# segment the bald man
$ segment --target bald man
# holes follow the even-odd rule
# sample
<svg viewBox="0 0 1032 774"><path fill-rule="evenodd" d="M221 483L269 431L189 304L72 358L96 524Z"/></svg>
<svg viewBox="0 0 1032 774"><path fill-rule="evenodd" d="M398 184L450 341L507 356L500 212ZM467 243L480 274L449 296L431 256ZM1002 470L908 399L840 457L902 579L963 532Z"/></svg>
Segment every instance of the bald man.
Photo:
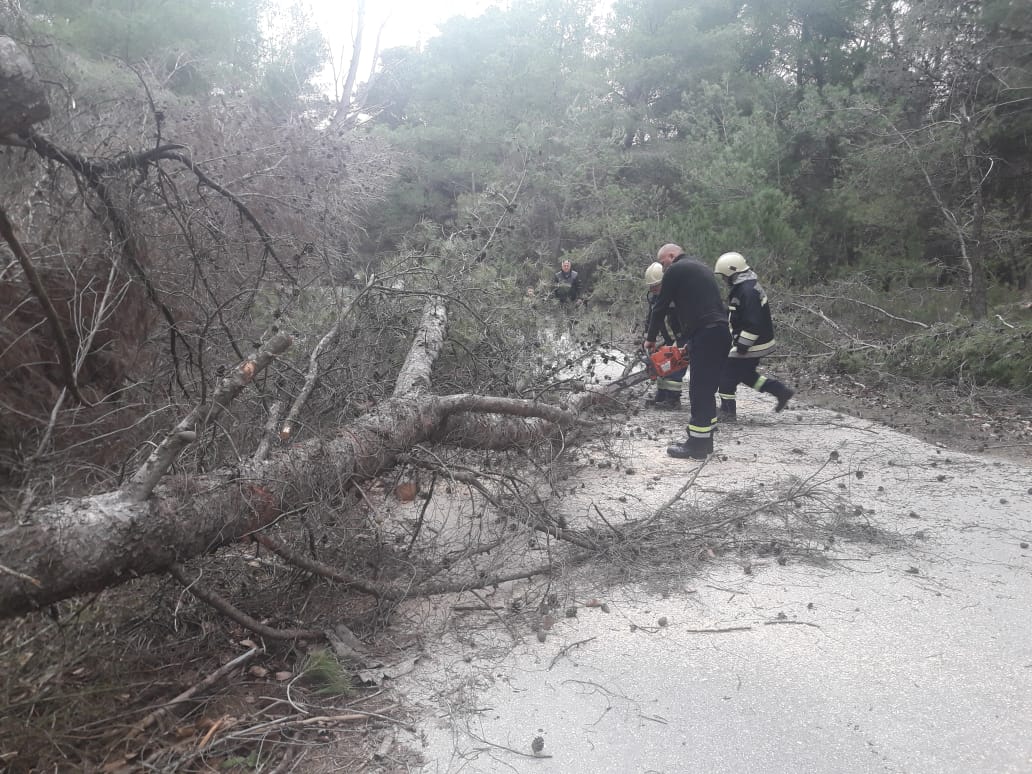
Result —
<svg viewBox="0 0 1032 774"><path fill-rule="evenodd" d="M554 275L554 294L561 304L567 301L573 302L577 300L580 288L578 272L572 269L572 263L568 260L562 260L560 271L557 271Z"/></svg>
<svg viewBox="0 0 1032 774"><path fill-rule="evenodd" d="M713 452L713 435L717 414L716 394L722 369L731 345L727 310L724 304L721 291L710 268L699 261L688 257L679 245L670 242L659 249L656 260L665 266L660 293L655 304L644 346L647 351L653 351L661 322L671 304L676 308L681 327L677 342L686 346L691 359L689 388L690 416L686 441L668 447L667 452L671 457L703 459Z"/></svg>

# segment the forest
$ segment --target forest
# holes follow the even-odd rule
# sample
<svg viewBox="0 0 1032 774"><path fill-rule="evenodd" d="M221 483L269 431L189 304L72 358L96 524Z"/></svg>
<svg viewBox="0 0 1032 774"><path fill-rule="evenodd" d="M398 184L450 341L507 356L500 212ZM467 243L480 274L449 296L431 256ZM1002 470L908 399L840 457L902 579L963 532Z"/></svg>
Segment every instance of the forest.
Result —
<svg viewBox="0 0 1032 774"><path fill-rule="evenodd" d="M296 673L312 696L360 660L345 634L382 632L404 602L548 573L610 552L623 536L601 524L569 524L548 503L562 485L568 448L601 431L624 395L588 388L570 366L599 367L641 345L645 269L671 240L708 264L730 249L744 254L769 287L782 347L777 369L838 385L824 399L847 411L874 391L919 412L913 392L971 406L1000 425L1026 411L1032 386L1032 15L1025 0L614 0L516 0L472 18L452 17L422 46L381 49L363 0L354 5L352 49L339 58L304 6L257 0L0 0L0 619L0 700L12 710L0 724L0 770L152 770L271 770L290 754L259 752L246 734L214 751L184 753L166 724L187 699L169 700L228 660L226 643L247 641L268 674ZM119 657L134 677L162 664L191 664L182 676L120 700ZM432 531L427 509L436 488L465 499L469 525ZM570 309L551 298L552 275L566 259L580 273L581 299ZM504 549L531 540L555 542L545 562ZM415 518L393 519L388 503L415 501ZM106 734L113 716L123 735Z"/></svg>

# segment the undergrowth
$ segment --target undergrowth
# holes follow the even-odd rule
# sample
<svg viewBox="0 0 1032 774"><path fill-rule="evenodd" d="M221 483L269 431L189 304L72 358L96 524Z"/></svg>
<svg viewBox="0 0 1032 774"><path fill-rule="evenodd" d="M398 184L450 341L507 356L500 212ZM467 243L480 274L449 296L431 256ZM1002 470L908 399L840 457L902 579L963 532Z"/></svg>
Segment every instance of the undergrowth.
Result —
<svg viewBox="0 0 1032 774"><path fill-rule="evenodd" d="M827 367L834 372L859 376L873 371L888 372L920 382L948 383L954 386L997 387L1020 392L1032 392L1032 322L1022 322L1016 325L994 319L976 323L965 321L939 324L883 347L843 348L830 354L826 361Z"/></svg>
<svg viewBox="0 0 1032 774"><path fill-rule="evenodd" d="M780 352L783 358L815 369L856 376L888 373L928 384L1001 388L1018 392L1032 392L1032 301L1018 300L994 307L985 321L974 321L961 312L963 297L910 288L888 293L878 293L859 278L815 291L772 289L778 338L791 353Z"/></svg>
<svg viewBox="0 0 1032 774"><path fill-rule="evenodd" d="M908 337L888 350L885 359L886 363L895 370L912 378L928 378L948 381L955 384L968 383L978 386L990 386L1032 392L1032 321L1022 321L1017 324L1007 323L997 317L986 321L975 323L967 321L936 325L924 333Z"/></svg>

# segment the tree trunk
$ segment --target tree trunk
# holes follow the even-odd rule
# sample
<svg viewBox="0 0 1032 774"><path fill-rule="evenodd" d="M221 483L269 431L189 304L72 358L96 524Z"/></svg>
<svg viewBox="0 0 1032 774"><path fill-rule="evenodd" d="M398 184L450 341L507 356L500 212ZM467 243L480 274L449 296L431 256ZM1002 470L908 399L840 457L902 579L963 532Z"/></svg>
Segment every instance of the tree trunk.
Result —
<svg viewBox="0 0 1032 774"><path fill-rule="evenodd" d="M335 128L339 128L348 117L352 106L352 99L359 66L363 39L365 32L365 0L359 0L356 9L356 24L350 61L349 66L331 125Z"/></svg>
<svg viewBox="0 0 1032 774"><path fill-rule="evenodd" d="M973 319L984 320L988 314L987 282L983 241L985 219L983 185L985 178L978 165L977 152L971 116L966 114L960 117L966 168L971 195L972 211L970 239L966 246L964 258L969 278L968 284L969 306Z"/></svg>
<svg viewBox="0 0 1032 774"><path fill-rule="evenodd" d="M249 462L236 469L203 476L173 476L156 486L148 499L141 501L135 487L51 505L35 512L28 523L0 525L0 618L19 615L66 598L120 584L141 575L167 570L173 564L220 548L265 527L305 503L318 499L327 482L367 479L391 467L399 456L421 443L440 440L478 448L501 448L544 438L558 427L569 428L578 423L577 412L529 401L471 395L434 396L427 392L431 368L445 341L446 311L441 302L431 300L398 378L393 396L328 439L315 439L289 447L265 461ZM580 403L593 399L587 393Z"/></svg>

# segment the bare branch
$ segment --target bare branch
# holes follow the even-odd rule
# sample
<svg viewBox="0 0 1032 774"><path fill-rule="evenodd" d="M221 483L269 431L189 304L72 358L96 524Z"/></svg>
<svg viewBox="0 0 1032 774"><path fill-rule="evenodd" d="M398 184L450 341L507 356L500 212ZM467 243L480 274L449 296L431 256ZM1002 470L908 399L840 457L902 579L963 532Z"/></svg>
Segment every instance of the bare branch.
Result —
<svg viewBox="0 0 1032 774"><path fill-rule="evenodd" d="M169 308L161 299L145 268L145 253L101 178L107 171L138 168L169 150L181 146L164 146L139 154L126 154L111 165L96 163L78 154L61 149L39 134L29 132L21 136L39 156L58 162L83 176L102 204L104 215L110 223L110 228L118 239L122 255L132 272L143 285L148 296L161 312L169 327L170 343L170 353L173 360L175 377L180 388L185 395L189 394L179 375L179 361L176 341L181 341L192 358L192 351L188 342L181 332L177 321Z"/></svg>
<svg viewBox="0 0 1032 774"><path fill-rule="evenodd" d="M277 434L277 428L284 404L284 399L277 398L270 406L267 420L264 427L261 441L252 458L253 462L262 462L267 458L273 439Z"/></svg>
<svg viewBox="0 0 1032 774"><path fill-rule="evenodd" d="M831 296L820 294L806 294L798 296L800 298L814 298L838 302L845 301L852 303L871 309L880 313L891 319L924 328L929 328L929 324L895 315L882 308L870 303L853 298L841 296Z"/></svg>
<svg viewBox="0 0 1032 774"><path fill-rule="evenodd" d="M870 344L849 333L833 320L825 315L823 311L811 307L797 302L790 302L790 305L806 311L822 320L826 323L845 341L854 341L864 346L873 348L875 345ZM841 344L834 347L841 348Z"/></svg>
<svg viewBox="0 0 1032 774"><path fill-rule="evenodd" d="M290 346L291 340L287 334L280 333L273 336L264 347L254 353L227 376L213 395L209 404L196 407L173 428L131 479L124 490L131 499L139 503L147 499L155 486L185 447L197 438L198 432L209 421L215 420L236 396L254 379L255 375L265 369L273 360Z"/></svg>
<svg viewBox="0 0 1032 774"><path fill-rule="evenodd" d="M305 639L319 641L326 639L324 632L316 630L286 629L276 629L259 622L238 609L219 595L199 584L199 577L191 579L182 565L172 564L168 569L169 573L192 594L240 625L266 638L276 640L288 640Z"/></svg>
<svg viewBox="0 0 1032 774"><path fill-rule="evenodd" d="M305 556L296 552L270 536L262 533L256 533L252 537L256 542L272 551L291 564L314 574L346 584L361 592L377 598L393 597L390 591L366 583L362 579L319 561Z"/></svg>
<svg viewBox="0 0 1032 774"><path fill-rule="evenodd" d="M363 289L340 315L329 331L325 334L312 351L309 358L309 365L302 388L292 404L280 430L279 436L281 440L286 440L293 435L294 427L300 413L315 387L319 374L319 358L324 351L333 345L338 337L344 321L350 314L356 304L373 284L373 278L371 274L369 280Z"/></svg>
<svg viewBox="0 0 1032 774"><path fill-rule="evenodd" d="M175 151L160 154L162 159L173 159L178 161L188 168L203 184L220 194L230 201L241 215L250 223L262 241L264 248L273 259L284 274L292 283L297 283L297 279L284 264L275 249L272 238L251 211L238 196L208 176L187 154Z"/></svg>
<svg viewBox="0 0 1032 774"><path fill-rule="evenodd" d="M265 651L257 646L231 660L179 695L148 714L124 735L126 739L131 739L136 737L166 715L176 706L188 700L200 691L209 688L236 669L249 661L255 656Z"/></svg>

